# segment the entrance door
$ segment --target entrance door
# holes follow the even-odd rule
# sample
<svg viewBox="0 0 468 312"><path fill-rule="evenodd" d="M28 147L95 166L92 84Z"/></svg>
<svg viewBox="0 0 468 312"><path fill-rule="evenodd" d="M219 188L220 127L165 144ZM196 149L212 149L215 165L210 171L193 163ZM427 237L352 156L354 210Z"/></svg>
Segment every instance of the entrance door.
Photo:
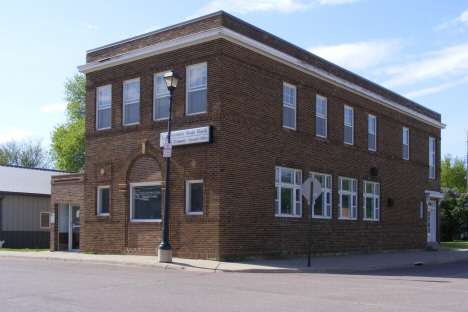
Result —
<svg viewBox="0 0 468 312"><path fill-rule="evenodd" d="M58 229L58 251L79 251L79 210L80 206L69 204L59 204L58 215L58 222L59 220Z"/></svg>
<svg viewBox="0 0 468 312"><path fill-rule="evenodd" d="M434 201L429 201L427 205L428 205L427 220L427 241L430 242L436 242L436 202Z"/></svg>

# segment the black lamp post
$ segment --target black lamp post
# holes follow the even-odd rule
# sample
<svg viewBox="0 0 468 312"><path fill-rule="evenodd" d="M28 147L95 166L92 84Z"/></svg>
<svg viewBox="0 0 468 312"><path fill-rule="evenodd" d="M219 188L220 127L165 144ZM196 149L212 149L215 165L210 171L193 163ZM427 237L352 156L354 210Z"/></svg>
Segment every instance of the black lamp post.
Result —
<svg viewBox="0 0 468 312"><path fill-rule="evenodd" d="M159 246L158 255L158 262L172 262L172 250L171 246L169 242L169 184L170 162L170 157L166 157L166 162L165 192L163 223L162 241ZM171 143L171 124L172 102L172 95L174 90L175 90L180 79L180 77L172 71L164 75L165 82L170 93L169 109L168 128L168 132L167 143Z"/></svg>

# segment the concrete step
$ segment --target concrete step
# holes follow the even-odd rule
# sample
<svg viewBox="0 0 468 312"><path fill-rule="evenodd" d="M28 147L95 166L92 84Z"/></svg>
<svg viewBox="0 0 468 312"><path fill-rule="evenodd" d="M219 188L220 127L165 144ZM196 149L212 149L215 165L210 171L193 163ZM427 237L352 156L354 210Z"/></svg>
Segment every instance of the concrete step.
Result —
<svg viewBox="0 0 468 312"><path fill-rule="evenodd" d="M426 251L447 251L450 249L443 248L443 246L439 244L441 243L435 242L430 243L428 242L427 244Z"/></svg>

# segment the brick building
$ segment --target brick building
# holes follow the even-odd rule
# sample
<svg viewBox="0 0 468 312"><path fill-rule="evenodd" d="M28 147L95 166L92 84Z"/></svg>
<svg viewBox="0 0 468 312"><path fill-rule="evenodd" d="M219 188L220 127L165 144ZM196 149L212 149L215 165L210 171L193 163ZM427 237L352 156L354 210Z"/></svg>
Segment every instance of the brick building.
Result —
<svg viewBox="0 0 468 312"><path fill-rule="evenodd" d="M429 242L438 243L439 188L440 130L445 127L439 114L333 64L224 12L219 12L89 51L85 64L77 68L87 76L85 187L84 217L79 221L86 230L80 237L80 251L103 253L156 255L162 234L161 212L164 200L160 188L166 169L161 147L167 127L168 93L161 76L173 69L182 79L174 93L172 114L173 136L170 195L170 240L175 257L219 259L306 254L309 208L299 187L310 175L322 181L322 192L313 211L313 236L312 249L315 254L329 254L394 250L425 249Z"/></svg>

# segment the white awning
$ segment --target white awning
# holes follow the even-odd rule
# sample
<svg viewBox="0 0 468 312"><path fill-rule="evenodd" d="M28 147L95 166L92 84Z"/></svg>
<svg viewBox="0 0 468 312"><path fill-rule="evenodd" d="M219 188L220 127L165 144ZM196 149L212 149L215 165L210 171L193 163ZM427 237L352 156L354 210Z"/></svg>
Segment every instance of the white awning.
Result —
<svg viewBox="0 0 468 312"><path fill-rule="evenodd" d="M430 199L437 199L440 205L441 200L444 198L444 194L439 192L435 191L426 190L425 193L426 200L426 204L428 203Z"/></svg>

